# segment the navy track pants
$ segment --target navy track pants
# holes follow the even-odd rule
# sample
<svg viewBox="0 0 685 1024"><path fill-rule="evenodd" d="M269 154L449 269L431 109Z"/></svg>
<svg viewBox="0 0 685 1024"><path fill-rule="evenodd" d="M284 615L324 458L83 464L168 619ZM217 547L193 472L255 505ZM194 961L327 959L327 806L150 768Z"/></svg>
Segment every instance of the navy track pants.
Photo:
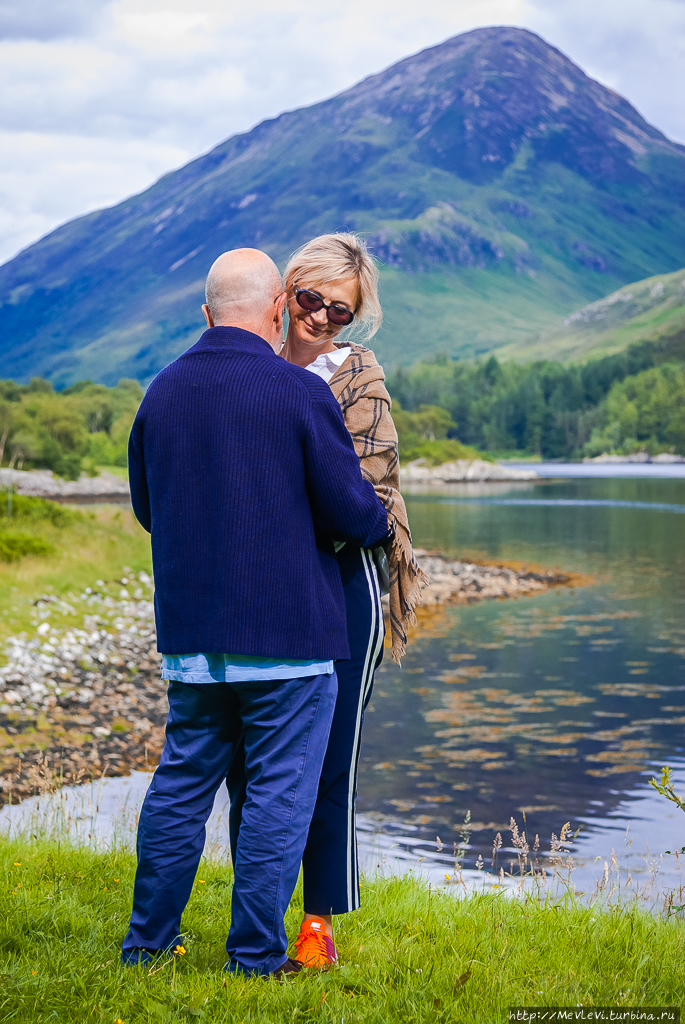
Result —
<svg viewBox="0 0 685 1024"><path fill-rule="evenodd" d="M313 809L335 704L337 681L333 674L264 682L224 683L191 685L173 681L169 686L169 714L164 751L140 811L137 848L138 858L130 928L122 947L122 962L137 963L141 952L172 949L180 937L182 912L187 904L205 842L205 828L218 788L228 776L230 789L242 791L241 814L234 836L234 880L231 903L231 922L227 945L231 972L268 975L287 959L287 940L283 919L296 883Z"/></svg>
<svg viewBox="0 0 685 1024"><path fill-rule="evenodd" d="M375 671L383 657L384 625L377 571L370 551L347 544L338 554L344 589L351 659L336 662L338 694L316 802L303 857L304 911L311 914L341 914L357 909L360 905L355 811L358 767L364 711L370 699Z"/></svg>

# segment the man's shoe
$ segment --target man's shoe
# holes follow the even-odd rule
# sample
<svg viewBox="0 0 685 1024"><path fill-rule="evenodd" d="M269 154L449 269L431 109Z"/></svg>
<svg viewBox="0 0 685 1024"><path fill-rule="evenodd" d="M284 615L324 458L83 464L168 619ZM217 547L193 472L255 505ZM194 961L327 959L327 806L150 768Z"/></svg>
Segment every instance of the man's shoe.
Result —
<svg viewBox="0 0 685 1024"><path fill-rule="evenodd" d="M239 971L235 970L233 966L229 960L224 966L224 972L236 975L251 977L274 978L281 981L288 975L293 975L298 973L302 970L304 965L288 957L280 967L273 971L266 974L259 975L255 972L243 968Z"/></svg>
<svg viewBox="0 0 685 1024"><path fill-rule="evenodd" d="M325 923L321 920L313 918L303 923L295 943L296 951L294 960L302 966L326 969L338 962L338 954L332 938L326 934Z"/></svg>
<svg viewBox="0 0 685 1024"><path fill-rule="evenodd" d="M289 957L282 966L269 974L268 977L272 977L278 980L281 980L287 976L297 974L303 969L304 964L297 961Z"/></svg>

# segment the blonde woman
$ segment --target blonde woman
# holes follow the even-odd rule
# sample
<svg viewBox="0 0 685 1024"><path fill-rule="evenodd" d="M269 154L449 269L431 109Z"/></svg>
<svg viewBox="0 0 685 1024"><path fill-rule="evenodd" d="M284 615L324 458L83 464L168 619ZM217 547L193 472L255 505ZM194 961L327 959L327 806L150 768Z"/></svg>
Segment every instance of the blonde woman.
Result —
<svg viewBox="0 0 685 1024"><path fill-rule="evenodd" d="M345 329L361 327L364 339L370 339L380 327L382 313L378 295L378 272L363 240L350 232L318 236L293 254L283 275L290 325L281 355L290 362L305 367L327 381L339 403L360 460L363 475L372 482L387 512L393 536L387 548L388 578L393 661L399 662L406 646L406 627L415 621L414 610L419 594L421 572L414 561L405 504L399 492L399 466L396 431L390 414L391 400L384 384L384 372L371 351L344 335ZM296 944L298 961L321 967L338 959L332 936L331 916L358 909L359 894L355 816L358 762L364 709L370 699L374 673L382 658L384 627L376 552L346 544L337 550L345 596L351 659L337 662L338 696L315 809L303 858L305 916Z"/></svg>

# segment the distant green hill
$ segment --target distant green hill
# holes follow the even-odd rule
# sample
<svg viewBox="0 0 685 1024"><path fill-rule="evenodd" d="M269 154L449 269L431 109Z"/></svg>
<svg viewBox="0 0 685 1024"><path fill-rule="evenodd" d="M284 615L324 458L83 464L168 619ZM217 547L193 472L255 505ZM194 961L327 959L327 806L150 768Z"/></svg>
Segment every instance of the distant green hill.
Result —
<svg viewBox="0 0 685 1024"><path fill-rule="evenodd" d="M121 204L65 224L0 268L0 376L24 380L40 372L60 386L86 376L109 384L124 376L145 381L196 340L203 327L200 311L204 278L213 259L227 248L246 245L261 247L282 263L298 244L318 233L349 227L364 233L384 265L381 288L387 321L374 346L380 358L390 368L441 352L460 358L523 344L552 329L575 310L632 281L685 266L685 148L669 141L624 99L588 77L571 60L532 33L516 28L488 28L466 33L406 59L325 102L281 115L233 138Z"/></svg>
<svg viewBox="0 0 685 1024"><path fill-rule="evenodd" d="M670 274L658 275L628 285L566 317L561 327L541 334L537 339L514 342L497 350L498 359L514 359L518 361L552 359L568 362L578 362L614 354L640 342L659 342L658 347L666 353L681 349L680 358L685 357L685 343L680 339L685 333L685 268Z"/></svg>

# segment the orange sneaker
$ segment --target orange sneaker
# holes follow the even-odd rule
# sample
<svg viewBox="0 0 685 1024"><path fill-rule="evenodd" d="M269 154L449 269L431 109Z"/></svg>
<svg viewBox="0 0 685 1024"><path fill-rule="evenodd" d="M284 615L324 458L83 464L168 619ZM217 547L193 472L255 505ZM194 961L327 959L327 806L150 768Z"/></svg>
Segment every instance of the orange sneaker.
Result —
<svg viewBox="0 0 685 1024"><path fill-rule="evenodd" d="M296 953L293 959L307 967L321 968L325 969L338 961L338 954L332 938L326 934L325 923L317 918L312 918L303 923L295 943Z"/></svg>

